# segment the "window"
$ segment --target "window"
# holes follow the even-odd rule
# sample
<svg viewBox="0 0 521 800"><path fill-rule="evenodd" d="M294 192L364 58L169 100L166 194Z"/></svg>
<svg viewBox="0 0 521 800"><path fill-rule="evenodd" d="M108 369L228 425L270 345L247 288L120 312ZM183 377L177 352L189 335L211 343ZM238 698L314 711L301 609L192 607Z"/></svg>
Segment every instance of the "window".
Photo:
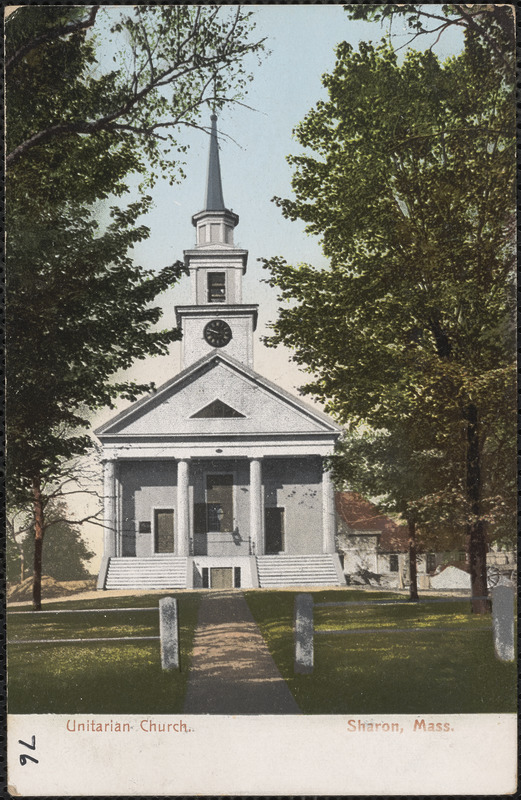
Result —
<svg viewBox="0 0 521 800"><path fill-rule="evenodd" d="M433 553L427 553L426 556L426 572L429 573L434 572L436 568L436 555Z"/></svg>
<svg viewBox="0 0 521 800"><path fill-rule="evenodd" d="M212 303L225 302L226 298L225 272L210 272L207 276L207 287L208 291L207 296L208 303Z"/></svg>
<svg viewBox="0 0 521 800"><path fill-rule="evenodd" d="M138 526L138 530L140 534L147 534L151 533L151 522L149 521L139 521Z"/></svg>
<svg viewBox="0 0 521 800"><path fill-rule="evenodd" d="M207 567L203 567L202 570L202 587L205 588L209 588L209 570Z"/></svg>
<svg viewBox="0 0 521 800"><path fill-rule="evenodd" d="M205 418L244 418L244 415L234 409L222 401L217 399L206 406L202 409L191 416L190 419Z"/></svg>
<svg viewBox="0 0 521 800"><path fill-rule="evenodd" d="M393 572L398 572L399 568L399 564L398 555L396 554L391 554L389 557L389 563L390 571Z"/></svg>
<svg viewBox="0 0 521 800"><path fill-rule="evenodd" d="M235 567L234 570L234 588L240 588L241 586L241 568L239 567Z"/></svg>

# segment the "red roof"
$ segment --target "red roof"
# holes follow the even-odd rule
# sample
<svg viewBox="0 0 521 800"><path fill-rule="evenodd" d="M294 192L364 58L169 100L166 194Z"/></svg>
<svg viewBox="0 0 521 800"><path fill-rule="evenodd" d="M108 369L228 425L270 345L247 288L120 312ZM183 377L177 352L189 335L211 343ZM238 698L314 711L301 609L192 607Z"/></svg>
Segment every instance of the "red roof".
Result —
<svg viewBox="0 0 521 800"><path fill-rule="evenodd" d="M335 496L336 511L340 517L353 532L375 532L380 534L379 544L380 550L402 552L408 550L408 532L406 526L400 526L379 511L378 507L355 492L337 492Z"/></svg>
<svg viewBox="0 0 521 800"><path fill-rule="evenodd" d="M398 525L394 524L394 529L387 528L383 531L379 541L379 547L381 551L388 552L404 552L408 551L409 545L409 540L408 527L405 525Z"/></svg>

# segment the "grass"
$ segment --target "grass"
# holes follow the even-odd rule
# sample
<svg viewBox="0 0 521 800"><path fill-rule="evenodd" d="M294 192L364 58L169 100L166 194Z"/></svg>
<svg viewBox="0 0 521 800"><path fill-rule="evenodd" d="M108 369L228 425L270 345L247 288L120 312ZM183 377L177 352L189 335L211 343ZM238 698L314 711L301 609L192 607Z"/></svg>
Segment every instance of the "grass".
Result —
<svg viewBox="0 0 521 800"><path fill-rule="evenodd" d="M471 615L469 602L412 604L406 603L395 606L314 608L315 630L356 629L365 628L378 629L376 633L352 633L345 635L315 635L315 667L311 675L294 675L293 617L295 592L250 592L246 593L247 602L259 626L274 659L302 711L311 714L360 714L407 713L416 714L493 713L516 712L516 666L498 661L494 654L490 616ZM341 591L313 592L314 602L357 601L374 599L383 600L393 594ZM419 627L424 630L399 633L390 629ZM442 632L427 629L442 627Z"/></svg>
<svg viewBox="0 0 521 800"><path fill-rule="evenodd" d="M129 642L116 644L99 642L64 645L44 644L31 645L15 644L9 647L8 672L8 704L10 713L66 713L131 714L178 713L182 710L187 684L189 663L201 594L187 592L177 595L180 627L180 671L164 672L161 667L159 641ZM159 634L159 611L131 613L133 607L158 609L159 595L143 595L79 601L65 601L48 605L47 610L82 608L129 608L125 612L66 614L62 615L46 614L46 610L33 615L8 613L8 639L87 638L129 636L154 636Z"/></svg>

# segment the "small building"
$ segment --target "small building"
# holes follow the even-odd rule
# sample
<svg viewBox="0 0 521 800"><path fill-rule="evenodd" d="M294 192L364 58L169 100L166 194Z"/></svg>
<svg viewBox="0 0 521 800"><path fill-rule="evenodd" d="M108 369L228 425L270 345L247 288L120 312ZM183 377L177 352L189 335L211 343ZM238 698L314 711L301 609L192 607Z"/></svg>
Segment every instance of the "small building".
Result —
<svg viewBox="0 0 521 800"><path fill-rule="evenodd" d="M337 492L335 499L337 522L337 545L347 582L351 584L384 586L390 588L403 588L410 583L408 526L398 524L381 512L376 505L354 492ZM470 574L467 554L464 548L447 552L417 552L417 580L419 589L470 589ZM514 580L516 568L516 555L512 550L492 544L487 555L488 584L492 586L500 580Z"/></svg>
<svg viewBox="0 0 521 800"><path fill-rule="evenodd" d="M409 547L407 526L398 524L379 510L376 505L354 492L336 492L335 502L337 517L337 548L343 561L343 568L348 584L364 584L379 585L391 588L402 588L409 584ZM417 555L418 588L428 588L428 574L433 573L442 560L442 555L433 553L425 553Z"/></svg>
<svg viewBox="0 0 521 800"><path fill-rule="evenodd" d="M185 251L185 263L190 273L192 304L176 307L177 321L182 330L182 370L145 398L131 405L96 431L103 450L104 478L104 554L97 588L216 588L345 584L335 545L334 488L324 461L331 453L342 430L334 421L258 374L253 367L253 341L258 305L242 301L242 282L247 266L247 251L234 245L234 230L240 218L225 206L222 191L216 121L213 114L204 209L191 218L196 234L195 246Z"/></svg>

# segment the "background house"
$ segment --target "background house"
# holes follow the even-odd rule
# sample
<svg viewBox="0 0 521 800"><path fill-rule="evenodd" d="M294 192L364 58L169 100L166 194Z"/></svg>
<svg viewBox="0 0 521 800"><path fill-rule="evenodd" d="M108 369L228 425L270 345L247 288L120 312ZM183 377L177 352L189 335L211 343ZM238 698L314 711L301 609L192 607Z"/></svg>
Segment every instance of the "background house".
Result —
<svg viewBox="0 0 521 800"><path fill-rule="evenodd" d="M335 501L337 517L337 549L343 561L344 573L349 584L368 584L399 588L403 588L409 584L408 530L406 525L400 525L381 512L376 505L354 492L336 492ZM429 578L444 561L445 554L437 553L422 553L417 556L418 585L420 589L429 588Z"/></svg>
<svg viewBox="0 0 521 800"><path fill-rule="evenodd" d="M409 585L408 526L398 524L380 511L376 505L354 492L337 492L335 496L336 520L336 543L347 582L351 585L378 585L391 588L403 588ZM447 552L431 552L419 553L417 557L418 589L470 589L470 577L467 554L464 548ZM487 557L487 564L490 586L502 578L513 579L516 567L516 556L513 551L491 543Z"/></svg>

